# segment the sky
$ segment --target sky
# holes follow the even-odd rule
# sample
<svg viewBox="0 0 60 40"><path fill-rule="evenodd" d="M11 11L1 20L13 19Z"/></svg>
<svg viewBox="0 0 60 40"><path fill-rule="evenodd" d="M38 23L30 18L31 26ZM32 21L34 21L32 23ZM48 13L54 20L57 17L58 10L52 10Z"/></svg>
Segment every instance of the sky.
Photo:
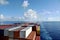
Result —
<svg viewBox="0 0 60 40"><path fill-rule="evenodd" d="M33 20L32 19L36 20L37 19L42 20L55 21L53 20L58 21L56 20L60 21L60 17L59 19L60 15L60 0L0 0L0 18L4 18L5 17L9 19L10 20L12 20L12 18L16 19L25 20L23 19L27 20L25 19L29 20Z"/></svg>

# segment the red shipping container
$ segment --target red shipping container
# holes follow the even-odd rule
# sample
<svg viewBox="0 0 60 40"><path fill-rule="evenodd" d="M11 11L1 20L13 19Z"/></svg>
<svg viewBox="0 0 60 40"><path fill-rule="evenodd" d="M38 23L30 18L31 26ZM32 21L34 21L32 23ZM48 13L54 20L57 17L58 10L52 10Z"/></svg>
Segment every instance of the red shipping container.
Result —
<svg viewBox="0 0 60 40"><path fill-rule="evenodd" d="M8 40L10 38L7 36L0 36L0 40Z"/></svg>

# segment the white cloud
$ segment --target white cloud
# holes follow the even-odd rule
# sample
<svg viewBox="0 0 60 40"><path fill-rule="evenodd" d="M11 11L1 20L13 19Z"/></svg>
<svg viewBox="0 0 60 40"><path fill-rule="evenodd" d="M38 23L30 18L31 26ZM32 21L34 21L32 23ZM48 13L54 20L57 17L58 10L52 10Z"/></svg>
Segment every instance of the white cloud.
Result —
<svg viewBox="0 0 60 40"><path fill-rule="evenodd" d="M32 9L29 9L28 11L24 13L24 15L25 19L30 20L37 20L38 17L37 12Z"/></svg>
<svg viewBox="0 0 60 40"><path fill-rule="evenodd" d="M0 0L0 4L3 5L8 4L10 3L6 0Z"/></svg>
<svg viewBox="0 0 60 40"><path fill-rule="evenodd" d="M60 21L60 17L48 17L47 21Z"/></svg>
<svg viewBox="0 0 60 40"><path fill-rule="evenodd" d="M54 14L54 10L53 12L49 11L44 11L39 14L40 13L36 13L38 12L32 9L28 9L24 14L24 16L20 17L10 17L6 18L3 14L0 15L0 19L3 18L4 20L17 21L22 21L20 20L25 21L34 21L32 22L37 21L60 21L60 16L54 16L56 14L56 10ZM57 13L59 13L58 10ZM46 15L49 14L48 16ZM54 15L52 15L53 13ZM52 16L50 16L51 14Z"/></svg>
<svg viewBox="0 0 60 40"><path fill-rule="evenodd" d="M0 19L4 19L4 15L2 13L0 16Z"/></svg>
<svg viewBox="0 0 60 40"><path fill-rule="evenodd" d="M29 4L28 1L24 1L22 5L24 8L28 7Z"/></svg>
<svg viewBox="0 0 60 40"><path fill-rule="evenodd" d="M21 17L19 17L17 18L21 20Z"/></svg>
<svg viewBox="0 0 60 40"><path fill-rule="evenodd" d="M46 10L39 11L40 14L38 14L42 17L40 19L43 21L60 21L60 15L58 14L60 14L59 10L54 10L50 11Z"/></svg>

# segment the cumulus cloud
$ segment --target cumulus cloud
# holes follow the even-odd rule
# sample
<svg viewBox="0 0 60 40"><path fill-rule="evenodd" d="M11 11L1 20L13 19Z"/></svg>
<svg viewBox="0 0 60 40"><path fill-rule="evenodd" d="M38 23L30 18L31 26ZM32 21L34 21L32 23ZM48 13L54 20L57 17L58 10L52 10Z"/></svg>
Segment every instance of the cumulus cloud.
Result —
<svg viewBox="0 0 60 40"><path fill-rule="evenodd" d="M14 17L6 18L7 20L16 21L36 21L38 18L37 12L36 11L32 9L28 9L24 14L23 16L19 17Z"/></svg>
<svg viewBox="0 0 60 40"><path fill-rule="evenodd" d="M10 16L7 17L2 14L0 14L0 20L5 21L19 21L24 20L24 17L8 17Z"/></svg>
<svg viewBox="0 0 60 40"><path fill-rule="evenodd" d="M46 20L49 21L60 21L60 17L50 17Z"/></svg>
<svg viewBox="0 0 60 40"><path fill-rule="evenodd" d="M24 15L25 19L30 20L37 20L38 16L36 11L32 9L28 9L28 11L24 13Z"/></svg>
<svg viewBox="0 0 60 40"><path fill-rule="evenodd" d="M0 16L0 19L4 19L4 15L2 13Z"/></svg>
<svg viewBox="0 0 60 40"><path fill-rule="evenodd" d="M40 10L39 12L40 18L41 16L40 20L45 21L60 21L60 11L58 10L49 10L51 11L47 10Z"/></svg>
<svg viewBox="0 0 60 40"><path fill-rule="evenodd" d="M28 1L24 1L22 5L24 8L28 7L29 3Z"/></svg>
<svg viewBox="0 0 60 40"><path fill-rule="evenodd" d="M60 16L53 16L58 14L55 14L60 12L58 11L53 12L49 11L44 11L40 13L39 13L36 11L32 9L28 9L24 14L22 17L10 17L6 18L3 14L0 15L0 19L8 20L13 21L31 21L35 22L36 21L60 21ZM49 15L48 16L48 14L49 14ZM55 15L52 15L53 14Z"/></svg>
<svg viewBox="0 0 60 40"><path fill-rule="evenodd" d="M4 5L10 3L6 0L0 0L0 5Z"/></svg>

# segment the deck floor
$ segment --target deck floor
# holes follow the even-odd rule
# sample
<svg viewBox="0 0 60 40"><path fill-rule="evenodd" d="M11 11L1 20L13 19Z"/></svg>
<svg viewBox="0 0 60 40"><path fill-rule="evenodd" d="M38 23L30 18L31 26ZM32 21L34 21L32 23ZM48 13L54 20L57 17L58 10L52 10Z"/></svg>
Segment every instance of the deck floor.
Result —
<svg viewBox="0 0 60 40"><path fill-rule="evenodd" d="M38 36L37 35L36 40L40 40L40 36Z"/></svg>

